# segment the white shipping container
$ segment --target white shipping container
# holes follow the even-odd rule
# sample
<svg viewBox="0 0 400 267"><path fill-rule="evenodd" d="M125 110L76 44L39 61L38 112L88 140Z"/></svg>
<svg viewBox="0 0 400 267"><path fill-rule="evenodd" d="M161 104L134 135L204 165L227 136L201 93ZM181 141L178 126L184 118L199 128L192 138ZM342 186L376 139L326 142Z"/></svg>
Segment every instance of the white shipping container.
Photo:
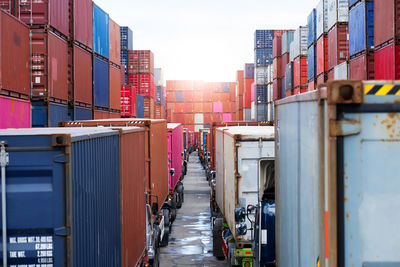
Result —
<svg viewBox="0 0 400 267"><path fill-rule="evenodd" d="M328 32L328 0L321 0L318 4L316 10L317 13L316 14L317 18L316 23L316 29L317 39L323 34Z"/></svg>
<svg viewBox="0 0 400 267"><path fill-rule="evenodd" d="M255 77L256 85L263 85L268 83L267 79L268 73L268 67L258 67L256 68L255 69Z"/></svg>
<svg viewBox="0 0 400 267"><path fill-rule="evenodd" d="M252 241L253 236L252 231L247 231L247 234L243 236L236 236L235 208L247 208L248 205L258 206L266 189L270 189L273 184L274 160L275 154L274 127L270 126L244 126L240 127L225 127L216 129L216 156L215 160L216 170L216 200L219 207L225 218L234 237L237 242L245 242ZM252 226L251 221L254 221L254 212L246 218L245 224L249 230ZM237 173L240 177L240 183L237 182Z"/></svg>
<svg viewBox="0 0 400 267"><path fill-rule="evenodd" d="M274 104L275 103L272 102L268 103L268 121L274 121Z"/></svg>
<svg viewBox="0 0 400 267"><path fill-rule="evenodd" d="M268 85L268 90L267 88L268 92L268 100L266 101L270 102L272 101L273 95L273 84L271 83L269 84Z"/></svg>
<svg viewBox="0 0 400 267"><path fill-rule="evenodd" d="M328 29L330 29L338 22L348 22L348 0L328 0Z"/></svg>
<svg viewBox="0 0 400 267"><path fill-rule="evenodd" d="M255 101L251 102L251 120L254 121L256 120L257 116L257 106L255 102L253 102Z"/></svg>
<svg viewBox="0 0 400 267"><path fill-rule="evenodd" d="M293 50L293 56L291 51L291 61L292 61L296 58L301 55L307 55L308 53L307 40L308 42L308 27L306 26L301 26L295 31L293 41L291 45L292 46L293 46L292 50Z"/></svg>
<svg viewBox="0 0 400 267"><path fill-rule="evenodd" d="M244 121L251 121L251 108L244 108L243 111L243 117Z"/></svg>
<svg viewBox="0 0 400 267"><path fill-rule="evenodd" d="M267 68L267 84L272 82L273 80L273 65L271 64L272 65L268 65Z"/></svg>
<svg viewBox="0 0 400 267"><path fill-rule="evenodd" d="M165 82L164 81L164 77L163 70L160 68L155 68L154 71L154 81L156 86L164 86Z"/></svg>
<svg viewBox="0 0 400 267"><path fill-rule="evenodd" d="M195 119L195 124L203 124L204 122L204 114L202 113L196 113L195 116L194 121Z"/></svg>
<svg viewBox="0 0 400 267"><path fill-rule="evenodd" d="M344 62L334 67L334 80L347 80L348 78L348 66L347 62Z"/></svg>
<svg viewBox="0 0 400 267"><path fill-rule="evenodd" d="M197 125L196 123L195 128L195 132L199 132L201 128L202 130L204 127L204 125L199 125L201 124Z"/></svg>

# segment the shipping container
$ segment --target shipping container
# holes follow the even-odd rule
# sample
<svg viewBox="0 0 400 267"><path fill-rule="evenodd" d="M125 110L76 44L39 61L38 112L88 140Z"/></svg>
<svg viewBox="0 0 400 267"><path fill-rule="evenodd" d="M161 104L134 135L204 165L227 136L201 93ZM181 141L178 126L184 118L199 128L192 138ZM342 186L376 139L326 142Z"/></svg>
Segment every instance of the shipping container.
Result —
<svg viewBox="0 0 400 267"><path fill-rule="evenodd" d="M307 92L308 90L308 85L302 85L304 86L295 87L293 91L293 95L295 95Z"/></svg>
<svg viewBox="0 0 400 267"><path fill-rule="evenodd" d="M246 108L251 108L251 87L254 82L254 79L245 79L245 85L243 97L243 107Z"/></svg>
<svg viewBox="0 0 400 267"><path fill-rule="evenodd" d="M272 43L274 35L274 30L256 30L254 34L254 47L255 49L264 48L272 48Z"/></svg>
<svg viewBox="0 0 400 267"><path fill-rule="evenodd" d="M280 36L276 36L275 38L274 36L273 43L273 58L280 57L282 54L282 37Z"/></svg>
<svg viewBox="0 0 400 267"><path fill-rule="evenodd" d="M136 105L137 105L136 101L136 97L137 97L135 88L130 86L131 85L122 85L121 88L121 115L124 117L136 117L136 112L137 110Z"/></svg>
<svg viewBox="0 0 400 267"><path fill-rule="evenodd" d="M307 56L300 56L295 59L293 63L293 86L296 87L302 86L307 84L307 70Z"/></svg>
<svg viewBox="0 0 400 267"><path fill-rule="evenodd" d="M253 100L251 103L251 121L256 121L257 117L257 106L255 102Z"/></svg>
<svg viewBox="0 0 400 267"><path fill-rule="evenodd" d="M154 112L155 102L153 98L148 96L144 96L143 99L143 112L144 118L150 119L154 119Z"/></svg>
<svg viewBox="0 0 400 267"><path fill-rule="evenodd" d="M24 265L33 265L45 262L55 266L121 266L121 217L120 194L120 150L118 132L107 129L77 129L55 128L56 129L6 130L0 132L1 139L8 143L7 151L10 156L10 163L7 167L7 221L9 249L25 252ZM7 262L14 266L21 265L21 258L11 257L11 252ZM26 240L26 242L13 242L13 240Z"/></svg>
<svg viewBox="0 0 400 267"><path fill-rule="evenodd" d="M164 74L162 69L160 68L155 68L154 71L154 79L156 86L164 86Z"/></svg>
<svg viewBox="0 0 400 267"><path fill-rule="evenodd" d="M358 56L351 59L349 63L349 76L348 74L349 79L356 80L373 80L375 76L374 73L374 53L372 52L365 52ZM341 64L347 64L347 62ZM337 79L335 74L335 80ZM340 77L344 77L344 75L342 76Z"/></svg>
<svg viewBox="0 0 400 267"><path fill-rule="evenodd" d="M316 80L314 79L308 82L308 91L312 91L316 89ZM332 71L332 76L333 74L333 69Z"/></svg>
<svg viewBox="0 0 400 267"><path fill-rule="evenodd" d="M293 30L289 30L284 33L283 32L282 39L282 54L289 53L290 51L290 45L293 41L294 37L294 32ZM269 64L271 64L270 62Z"/></svg>
<svg viewBox="0 0 400 267"><path fill-rule="evenodd" d="M273 59L273 79L282 78L283 76L281 65L282 65L282 57L278 57Z"/></svg>
<svg viewBox="0 0 400 267"><path fill-rule="evenodd" d="M260 103L255 107L257 108L256 112L256 116L257 115L255 120L259 122L264 121L262 122L268 121L268 104L266 103Z"/></svg>
<svg viewBox="0 0 400 267"><path fill-rule="evenodd" d="M93 5L91 0L73 0L73 22L70 23L74 26L70 28L74 31L70 35L76 43L77 41L84 46L89 50L93 50Z"/></svg>
<svg viewBox="0 0 400 267"><path fill-rule="evenodd" d="M251 87L251 102L253 102L255 100L256 96L256 87L254 82Z"/></svg>
<svg viewBox="0 0 400 267"><path fill-rule="evenodd" d="M327 71L328 71L328 39L326 36L322 36L317 42L316 49L317 50L316 55L316 75L318 76L323 73Z"/></svg>
<svg viewBox="0 0 400 267"><path fill-rule="evenodd" d="M121 38L121 51L123 50L127 51L128 50L133 50L133 33L131 29L129 27L125 26L121 26L120 28Z"/></svg>
<svg viewBox="0 0 400 267"><path fill-rule="evenodd" d="M336 80L342 80L353 79L350 77L349 79L349 64L346 62L344 62L336 66L335 67L333 71L333 79ZM330 80L329 78L329 74L328 76L328 80Z"/></svg>
<svg viewBox="0 0 400 267"><path fill-rule="evenodd" d="M72 121L77 120L91 120L93 115L92 108L90 108L74 105L73 107L69 107L68 112L68 120Z"/></svg>
<svg viewBox="0 0 400 267"><path fill-rule="evenodd" d="M327 80L327 73L324 73L320 74L318 77L317 75L316 81L316 85L317 87L323 84L325 84L325 83Z"/></svg>
<svg viewBox="0 0 400 267"><path fill-rule="evenodd" d="M154 54L149 50L129 50L128 53L128 74L149 74L153 75L154 73Z"/></svg>
<svg viewBox="0 0 400 267"><path fill-rule="evenodd" d="M308 25L308 39L307 43L308 47L309 47L315 43L316 39L316 11L314 8L311 13L309 15L307 19Z"/></svg>
<svg viewBox="0 0 400 267"><path fill-rule="evenodd" d="M315 45L311 45L308 50L307 62L307 66L308 74L307 76L308 82L316 77L316 47Z"/></svg>
<svg viewBox="0 0 400 267"><path fill-rule="evenodd" d="M244 76L245 79L254 79L254 64L250 63L246 63L245 65Z"/></svg>
<svg viewBox="0 0 400 267"><path fill-rule="evenodd" d="M109 36L109 15L103 11L100 7L93 3L93 52L98 54L106 58L109 58L109 41L110 43Z"/></svg>
<svg viewBox="0 0 400 267"><path fill-rule="evenodd" d="M279 140L276 147L276 192L277 266L315 266L319 259L324 259L324 266L361 266L376 265L385 266L398 265L400 258L397 252L400 248L400 244L387 240L398 240L400 236L397 230L399 218L396 208L400 205L398 180L399 142L393 131L392 121L399 115L398 97L388 93L387 88L398 88L398 83L346 81L336 81L328 84L328 88L322 88L317 91L296 96L276 102L276 130ZM341 94L342 88L353 89L350 96Z"/></svg>
<svg viewBox="0 0 400 267"><path fill-rule="evenodd" d="M388 0L386 1L374 1L374 47L378 48L383 45L392 40L398 40L400 37L400 15L399 17L400 9L400 0Z"/></svg>
<svg viewBox="0 0 400 267"><path fill-rule="evenodd" d="M320 1L317 6L316 11L316 39L319 39L321 36L322 35L327 33L328 31L328 0L320 0Z"/></svg>
<svg viewBox="0 0 400 267"><path fill-rule="evenodd" d="M117 119L121 118L121 114L119 110L119 112L114 112L110 111L109 114L109 118L112 119Z"/></svg>
<svg viewBox="0 0 400 267"><path fill-rule="evenodd" d="M293 89L293 62L289 62L286 66L285 75L285 94L286 96L287 92L291 92Z"/></svg>
<svg viewBox="0 0 400 267"><path fill-rule="evenodd" d="M141 95L136 95L136 117L139 118L144 118L144 97Z"/></svg>
<svg viewBox="0 0 400 267"><path fill-rule="evenodd" d="M66 40L61 38L52 32L46 30L37 29L31 30L32 38L31 44L32 54L31 59L32 57L32 92L31 96L34 98L53 99L68 100L68 74L70 70L68 68L68 44Z"/></svg>
<svg viewBox="0 0 400 267"><path fill-rule="evenodd" d="M270 48L261 48L255 49L255 60L254 58L255 66L258 67L264 67L272 63L273 56L272 53L272 47Z"/></svg>
<svg viewBox="0 0 400 267"><path fill-rule="evenodd" d="M30 58L29 35L29 30L27 26L9 14L1 10L0 15L0 39L5 41L1 42L0 50L0 62L1 66L0 71L0 93L4 95L10 95L15 97L28 99L30 94Z"/></svg>
<svg viewBox="0 0 400 267"><path fill-rule="evenodd" d="M30 102L26 100L19 99L2 96L0 94L0 129L15 128L27 128L31 127L31 109Z"/></svg>
<svg viewBox="0 0 400 267"><path fill-rule="evenodd" d="M115 110L121 110L120 96L121 84L120 76L121 74L121 70L110 64L109 67L109 105L110 109Z"/></svg>
<svg viewBox="0 0 400 267"><path fill-rule="evenodd" d="M328 69L330 70L334 68L334 66L338 65L345 61L347 61L349 56L348 43L348 26L344 24L338 24L329 31L328 36Z"/></svg>
<svg viewBox="0 0 400 267"><path fill-rule="evenodd" d="M366 50L370 50L374 48L374 2L369 0L365 1L363 0L351 9L349 13L349 22L348 26L349 36L349 53L350 57L358 54Z"/></svg>
<svg viewBox="0 0 400 267"><path fill-rule="evenodd" d="M282 79L274 79L273 84L273 99L274 101L282 98Z"/></svg>
<svg viewBox="0 0 400 267"><path fill-rule="evenodd" d="M169 181L168 186L169 184L169 190L170 194L173 194L177 185L181 178L182 174L182 166L183 160L182 156L183 148L183 139L182 141L183 136L182 129L183 129L181 124L173 123L167 123L168 133L167 137L168 139L168 165ZM174 171L174 175L172 177L170 171L173 167Z"/></svg>
<svg viewBox="0 0 400 267"><path fill-rule="evenodd" d="M121 44L120 39L121 41L120 32L120 26L110 18L109 19L109 58L110 62L115 63L113 64L120 65L121 63Z"/></svg>
<svg viewBox="0 0 400 267"><path fill-rule="evenodd" d="M255 88L255 99L256 103L267 103L268 101L268 86L266 85L256 85Z"/></svg>
<svg viewBox="0 0 400 267"><path fill-rule="evenodd" d="M150 74L131 74L133 75L129 75L129 84L137 89L138 94L140 94L146 96L150 96L154 98L156 97L156 90L154 82L154 76Z"/></svg>
<svg viewBox="0 0 400 267"><path fill-rule="evenodd" d="M246 121L251 121L251 108L243 108L243 119ZM223 120L213 120L217 122L221 121ZM250 105L251 107L251 104Z"/></svg>
<svg viewBox="0 0 400 267"><path fill-rule="evenodd" d="M92 105L92 54L76 45L74 45L73 50L73 89L74 87L73 100L76 102L86 104L90 106Z"/></svg>
<svg viewBox="0 0 400 267"><path fill-rule="evenodd" d="M57 31L68 38L70 33L69 30L70 25L69 22L69 0L65 0L53 1L50 4L50 1L21 0L13 0L15 7L15 16L25 23L29 25L35 26L39 26L43 28L50 28Z"/></svg>
<svg viewBox="0 0 400 267"><path fill-rule="evenodd" d="M109 119L109 117L110 115L108 110L104 109L94 109L93 112L93 118L94 120L105 119Z"/></svg>
<svg viewBox="0 0 400 267"><path fill-rule="evenodd" d="M307 55L308 51L307 38L308 40L308 27L306 26L301 26L294 32L293 41L290 46L290 61L294 61L294 59L301 55Z"/></svg>
<svg viewBox="0 0 400 267"><path fill-rule="evenodd" d="M93 57L93 105L97 107L109 108L109 66L108 62L95 55Z"/></svg>
<svg viewBox="0 0 400 267"><path fill-rule="evenodd" d="M375 51L375 80L400 80L400 45L392 43Z"/></svg>
<svg viewBox="0 0 400 267"><path fill-rule="evenodd" d="M280 68L282 69L280 71L282 75L282 79L285 76L286 66L290 61L290 55L287 53L282 56L281 64Z"/></svg>
<svg viewBox="0 0 400 267"><path fill-rule="evenodd" d="M63 121L68 121L68 106L63 104L49 102L43 101L32 101L31 104L32 127L58 127L58 122Z"/></svg>
<svg viewBox="0 0 400 267"><path fill-rule="evenodd" d="M327 14L328 18L328 29L330 29L338 23L344 23L348 22L349 12L348 1L350 0L328 0L328 10Z"/></svg>
<svg viewBox="0 0 400 267"><path fill-rule="evenodd" d="M267 79L268 71L268 67L258 67L256 68L255 69L255 83L258 85L263 85L268 83Z"/></svg>

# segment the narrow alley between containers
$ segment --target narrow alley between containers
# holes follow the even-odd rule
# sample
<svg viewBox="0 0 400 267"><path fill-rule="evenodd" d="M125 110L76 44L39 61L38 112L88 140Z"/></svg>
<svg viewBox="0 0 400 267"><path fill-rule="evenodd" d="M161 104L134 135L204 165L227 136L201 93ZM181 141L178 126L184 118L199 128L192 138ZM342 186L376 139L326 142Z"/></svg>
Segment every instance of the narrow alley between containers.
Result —
<svg viewBox="0 0 400 267"><path fill-rule="evenodd" d="M193 152L190 156L188 164L188 172L183 181L185 190L184 202L181 209L178 210L176 219L172 225L172 232L169 238L169 246L161 248L159 261L161 267L196 266L218 267L227 266L226 261L220 261L213 257L213 247L212 232L210 214L210 191L208 183L205 177L204 171L200 163L197 152Z"/></svg>

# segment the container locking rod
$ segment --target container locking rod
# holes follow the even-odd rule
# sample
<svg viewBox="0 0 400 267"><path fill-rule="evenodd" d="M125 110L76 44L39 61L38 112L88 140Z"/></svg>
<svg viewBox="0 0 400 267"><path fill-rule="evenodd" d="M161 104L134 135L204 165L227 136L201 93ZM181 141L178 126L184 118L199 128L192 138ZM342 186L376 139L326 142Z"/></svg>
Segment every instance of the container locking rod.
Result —
<svg viewBox="0 0 400 267"><path fill-rule="evenodd" d="M6 167L9 163L9 156L5 149L6 143L7 142L1 141L0 144L0 157L1 177L1 181L2 203L2 228L3 260L3 266L5 267L9 266L7 264L7 226L6 199Z"/></svg>

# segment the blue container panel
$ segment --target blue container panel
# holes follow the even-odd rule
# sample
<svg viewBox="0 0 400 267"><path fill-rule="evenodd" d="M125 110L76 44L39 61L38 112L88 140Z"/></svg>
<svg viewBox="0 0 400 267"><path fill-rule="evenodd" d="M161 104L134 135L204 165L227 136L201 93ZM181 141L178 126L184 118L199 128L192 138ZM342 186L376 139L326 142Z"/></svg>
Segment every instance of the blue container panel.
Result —
<svg viewBox="0 0 400 267"><path fill-rule="evenodd" d="M161 97L162 87L158 86L156 88L156 104L160 105L161 103Z"/></svg>
<svg viewBox="0 0 400 267"><path fill-rule="evenodd" d="M139 118L144 118L144 99L142 95L137 95L136 98L137 115L136 117Z"/></svg>
<svg viewBox="0 0 400 267"><path fill-rule="evenodd" d="M291 62L286 65L285 76L285 87L286 91L289 91L293 89L293 66Z"/></svg>
<svg viewBox="0 0 400 267"><path fill-rule="evenodd" d="M180 102L181 103L185 102L184 91L176 91L176 102Z"/></svg>
<svg viewBox="0 0 400 267"><path fill-rule="evenodd" d="M204 128L209 129L210 128L210 124L206 124L205 123Z"/></svg>
<svg viewBox="0 0 400 267"><path fill-rule="evenodd" d="M254 48L272 48L273 44L274 31L272 30L256 30L254 36Z"/></svg>
<svg viewBox="0 0 400 267"><path fill-rule="evenodd" d="M349 17L349 48L350 56L352 56L367 49L372 49L374 45L374 8L372 0L367 2L361 2L355 6L350 10Z"/></svg>
<svg viewBox="0 0 400 267"><path fill-rule="evenodd" d="M286 92L286 77L283 77L282 80L282 96L284 99Z"/></svg>
<svg viewBox="0 0 400 267"><path fill-rule="evenodd" d="M245 79L254 79L254 64L248 63L249 64L245 64L245 72L244 70Z"/></svg>
<svg viewBox="0 0 400 267"><path fill-rule="evenodd" d="M267 103L268 101L268 86L260 85L256 85L256 98L258 103Z"/></svg>
<svg viewBox="0 0 400 267"><path fill-rule="evenodd" d="M125 70L127 73L128 69L128 51L126 50L121 50L121 65L125 67Z"/></svg>
<svg viewBox="0 0 400 267"><path fill-rule="evenodd" d="M94 106L108 108L109 106L109 67L107 62L95 56L93 58L93 88Z"/></svg>
<svg viewBox="0 0 400 267"><path fill-rule="evenodd" d="M316 41L316 11L314 8L311 13L308 17L308 43L307 41L308 47Z"/></svg>
<svg viewBox="0 0 400 267"><path fill-rule="evenodd" d="M222 83L222 92L229 93L230 91L230 83Z"/></svg>
<svg viewBox="0 0 400 267"><path fill-rule="evenodd" d="M276 257L275 248L275 201L269 201L267 202L262 202L261 226L261 235L263 235L263 231L266 231L267 243L261 245L261 249L260 266L263 266L270 263L274 262Z"/></svg>
<svg viewBox="0 0 400 267"><path fill-rule="evenodd" d="M68 121L69 117L68 116L68 106L60 104L52 103L46 103L42 101L31 101L32 115L32 127L58 127L58 122L63 121Z"/></svg>
<svg viewBox="0 0 400 267"><path fill-rule="evenodd" d="M121 50L133 50L133 35L132 30L128 27L124 26L120 28L121 38Z"/></svg>
<svg viewBox="0 0 400 267"><path fill-rule="evenodd" d="M102 55L104 57L109 58L109 15L106 13L99 7L95 4L93 4L93 51L98 54Z"/></svg>
<svg viewBox="0 0 400 267"><path fill-rule="evenodd" d="M255 63L257 67L265 67L273 63L273 57L272 48L262 48L260 49L256 49L255 52Z"/></svg>
<svg viewBox="0 0 400 267"><path fill-rule="evenodd" d="M315 78L316 68L316 52L315 45L313 45L308 49L307 66L307 70L308 76L307 74L308 80Z"/></svg>
<svg viewBox="0 0 400 267"><path fill-rule="evenodd" d="M349 7L351 7L355 4L361 0L349 0Z"/></svg>
<svg viewBox="0 0 400 267"><path fill-rule="evenodd" d="M75 107L74 110L74 116L73 120L92 120L92 110L89 108L79 107Z"/></svg>

